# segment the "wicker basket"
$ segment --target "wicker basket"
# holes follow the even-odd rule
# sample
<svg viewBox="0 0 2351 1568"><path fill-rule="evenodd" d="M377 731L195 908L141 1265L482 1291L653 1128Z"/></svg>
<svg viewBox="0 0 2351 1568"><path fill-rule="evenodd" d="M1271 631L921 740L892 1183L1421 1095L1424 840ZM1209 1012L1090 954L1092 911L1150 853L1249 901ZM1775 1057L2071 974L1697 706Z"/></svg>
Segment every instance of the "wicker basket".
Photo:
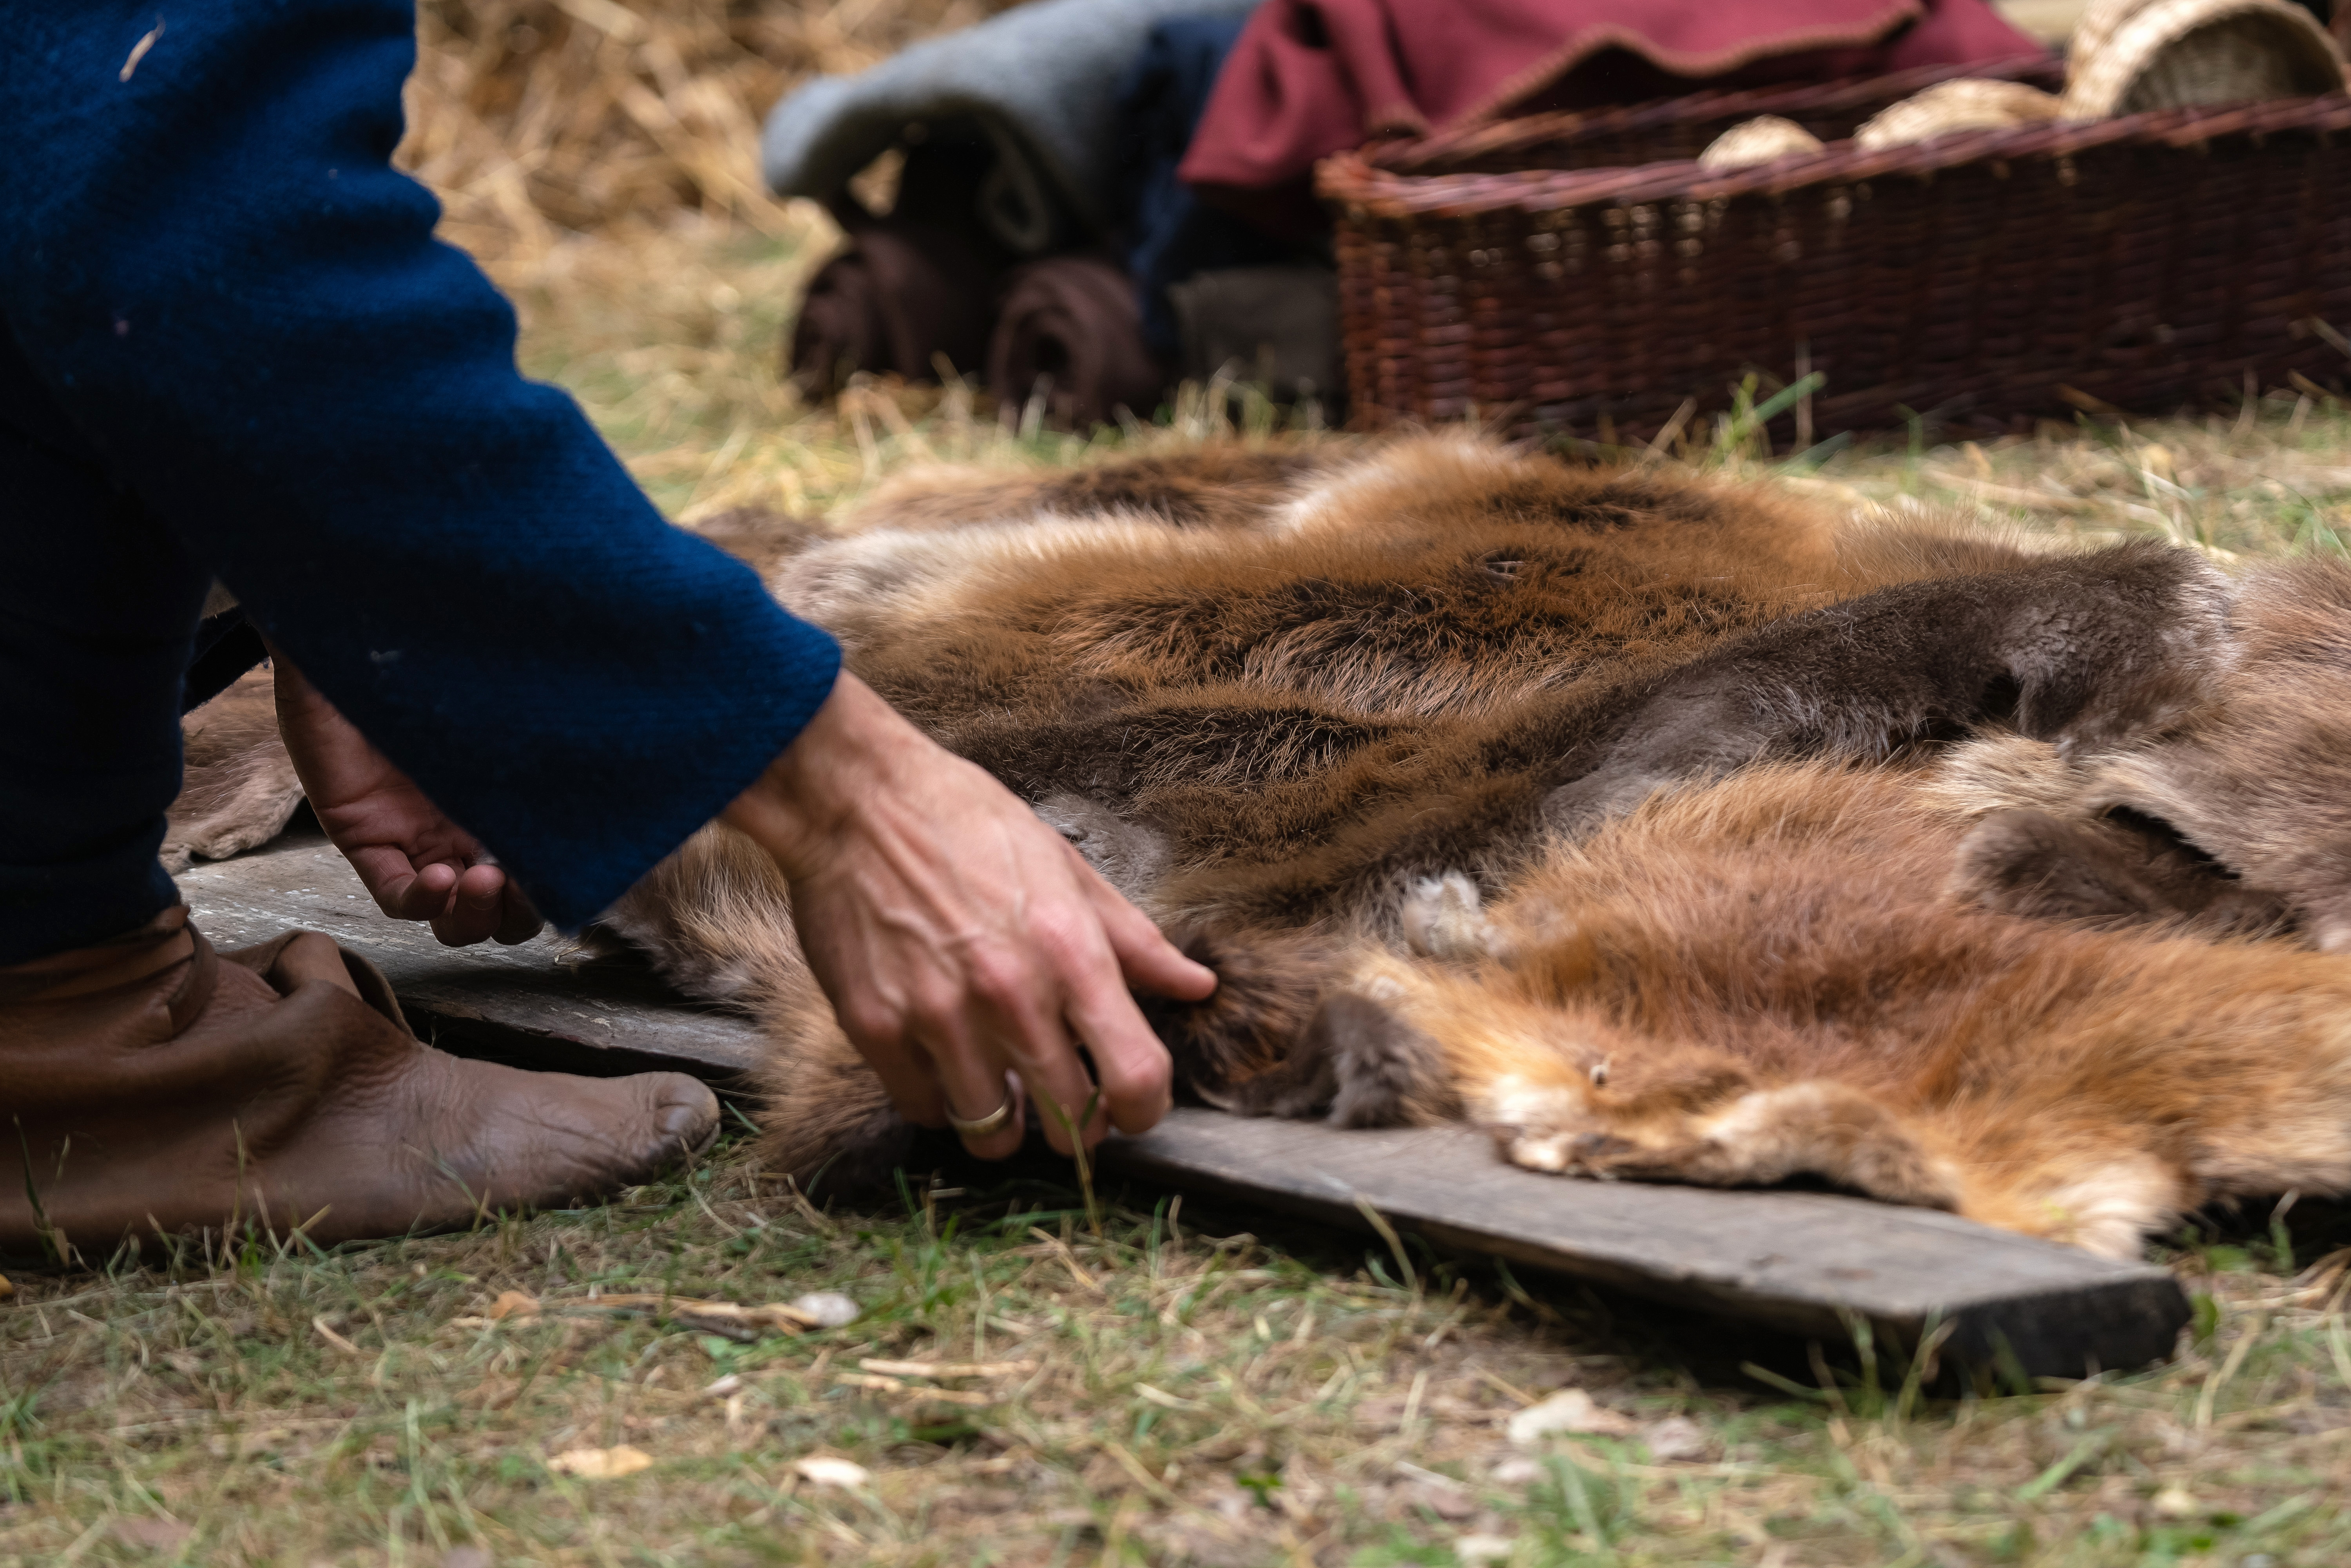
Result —
<svg viewBox="0 0 2351 1568"><path fill-rule="evenodd" d="M1485 124L1417 142L1392 143L1381 152L1381 166L1405 172L1418 171L1458 174L1625 166L1670 160L1694 160L1723 132L1757 117L1773 116L1792 121L1823 142L1849 138L1865 123L1891 106L1938 84L1969 77L2019 81L2053 91L2064 87L2063 67L2048 55L2030 55L2001 62L1970 67L1936 66L1875 77L1774 88L1709 91L1603 110L1552 113Z"/></svg>
<svg viewBox="0 0 2351 1568"><path fill-rule="evenodd" d="M2241 103L2338 91L2344 87L2343 61L2330 35L2308 11L2286 0L2095 0L2074 33L2070 48L2065 118L2085 120L2169 108Z"/></svg>
<svg viewBox="0 0 2351 1568"><path fill-rule="evenodd" d="M1573 126L1521 125L1338 156L1322 166L1319 189L1334 208L1351 406L1361 425L1483 417L1519 431L1625 440L1652 435L1690 398L1719 408L1747 372L1783 385L1810 369L1826 379L1807 413L1823 432L1897 423L1915 413L1989 423L2102 402L2165 411L2201 392L2302 374L2332 381L2350 364L2341 327L2351 322L2351 99L2342 95L1970 132L1871 152L1843 143L1755 168L1708 172L1688 162L1633 163L1629 120L1650 138L1648 157L1687 158L1732 122L1770 111L1818 130L1817 104L1717 94L1585 119L1611 167L1588 167ZM1909 95L1920 83L1882 78L1876 107ZM1873 95L1850 87L1836 91L1845 119Z"/></svg>

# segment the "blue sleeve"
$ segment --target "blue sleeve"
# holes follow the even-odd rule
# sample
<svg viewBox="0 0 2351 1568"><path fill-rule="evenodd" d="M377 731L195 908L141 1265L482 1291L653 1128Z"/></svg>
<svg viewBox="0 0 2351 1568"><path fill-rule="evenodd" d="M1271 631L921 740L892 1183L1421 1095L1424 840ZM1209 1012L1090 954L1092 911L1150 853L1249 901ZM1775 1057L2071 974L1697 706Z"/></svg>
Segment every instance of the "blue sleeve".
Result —
<svg viewBox="0 0 2351 1568"><path fill-rule="evenodd" d="M414 61L413 16L407 0L171 0L159 35L124 74L158 10L109 0L32 0L0 9L0 110L16 132L0 173L0 312L45 396L110 469L240 596L252 615L383 751L507 862L558 925L582 924L753 780L828 695L839 662L831 639L778 609L748 569L662 519L568 396L517 373L511 308L466 256L432 238L438 204L389 162L402 131L401 85Z"/></svg>

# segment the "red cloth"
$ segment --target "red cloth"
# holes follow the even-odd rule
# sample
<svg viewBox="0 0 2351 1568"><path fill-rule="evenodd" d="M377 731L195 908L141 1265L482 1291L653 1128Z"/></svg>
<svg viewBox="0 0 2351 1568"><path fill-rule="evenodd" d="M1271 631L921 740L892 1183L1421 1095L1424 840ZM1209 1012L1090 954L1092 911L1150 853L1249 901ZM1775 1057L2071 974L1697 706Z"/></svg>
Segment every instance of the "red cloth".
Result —
<svg viewBox="0 0 2351 1568"><path fill-rule="evenodd" d="M2039 46L1999 18L1982 0L1265 0L1248 24L1218 78L1178 176L1210 192L1269 192L1301 186L1318 159L1384 134L1416 134L1505 115L1593 107L1710 87L1743 86L1998 60L2041 52Z"/></svg>

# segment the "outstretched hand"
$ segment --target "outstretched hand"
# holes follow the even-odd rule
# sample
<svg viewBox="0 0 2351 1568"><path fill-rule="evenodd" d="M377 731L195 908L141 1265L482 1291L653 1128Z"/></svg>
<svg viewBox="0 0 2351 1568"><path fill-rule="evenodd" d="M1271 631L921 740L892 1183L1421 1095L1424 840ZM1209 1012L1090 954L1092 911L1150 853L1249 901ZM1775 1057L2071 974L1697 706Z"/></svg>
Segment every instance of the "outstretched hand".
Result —
<svg viewBox="0 0 2351 1568"><path fill-rule="evenodd" d="M1019 1092L1041 1099L1048 1141L1067 1154L1078 1131L1091 1146L1112 1126L1134 1134L1155 1125L1170 1103L1170 1060L1135 1006L1129 986L1183 999L1205 998L1216 987L1214 973L1184 957L1056 832L983 770L933 744L853 676L842 674L831 697L793 744L726 813L726 821L767 848L789 877L800 944L846 1034L877 1071L903 1114L922 1126L985 1119L1003 1105L1014 1113L998 1131L963 1140L975 1155L1002 1158L1021 1143Z"/></svg>
<svg viewBox="0 0 2351 1568"><path fill-rule="evenodd" d="M477 840L449 819L273 646L276 699L279 727L312 808L329 838L349 860L382 912L396 918L427 921L442 944L457 947L492 937L508 946L528 940L543 925L540 916Z"/></svg>

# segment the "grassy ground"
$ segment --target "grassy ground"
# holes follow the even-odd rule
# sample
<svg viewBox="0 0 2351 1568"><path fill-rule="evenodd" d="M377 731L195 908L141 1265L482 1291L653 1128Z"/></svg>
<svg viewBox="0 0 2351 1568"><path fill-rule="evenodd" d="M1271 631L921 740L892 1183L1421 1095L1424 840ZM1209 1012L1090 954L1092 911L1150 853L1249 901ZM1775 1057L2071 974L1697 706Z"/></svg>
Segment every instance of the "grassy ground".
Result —
<svg viewBox="0 0 2351 1568"><path fill-rule="evenodd" d="M1051 1179L908 1193L880 1215L820 1214L725 1152L705 1166L598 1209L507 1221L463 1236L314 1253L296 1243L83 1277L24 1279L0 1322L0 1560L13 1563L1026 1563L1959 1564L2340 1563L2351 1552L2342 1481L2351 1464L2351 1354L2341 1313L2345 1254L2292 1273L2280 1239L2177 1249L2200 1312L2176 1361L2149 1372L1946 1402L1918 1398L1894 1367L1875 1378L1622 1301L1308 1232L1264 1238L1148 1195L1097 1202ZM593 1292L659 1291L755 1303L841 1289L862 1309L849 1327L749 1342L587 1306ZM1593 1398L1593 1433L1512 1443L1508 1416L1566 1387ZM540 1299L540 1314L491 1317L505 1291Z"/></svg>
<svg viewBox="0 0 2351 1568"><path fill-rule="evenodd" d="M2310 1204L2186 1232L2161 1249L2199 1302L2176 1359L2147 1372L1934 1400L1839 1346L1820 1355L1561 1285L1130 1193L1086 1194L1066 1171L918 1176L884 1213L823 1213L724 1149L703 1166L598 1209L500 1222L472 1234L317 1253L298 1241L73 1275L20 1274L0 1311L0 1564L235 1564L1163 1563L1866 1564L2334 1564L2351 1560L2351 1249L2343 1213ZM1209 434L1218 423L1195 397L1163 429L1087 440L1046 433L958 392L862 387L834 411L805 408L779 379L776 348L795 287L832 241L823 219L733 193L575 235L497 216L523 198L489 131L439 103L437 158L453 225L518 300L526 369L570 387L664 507L688 520L740 504L831 510L909 462L1056 463ZM2064 534L2163 533L2233 560L2344 545L2351 531L2351 410L2291 387L2188 419L2053 423L2031 437L1947 445L1929 430L1789 457L1729 429L1694 432L1672 452L1862 507L1962 508L2008 527ZM849 1327L741 1343L698 1325L590 1309L590 1295L650 1291L758 1303L842 1290L862 1308ZM1588 1432L1513 1443L1508 1416L1567 1387L1596 1402ZM887 27L882 7L829 12L834 40ZM507 1291L539 1298L546 1312L491 1316Z"/></svg>

